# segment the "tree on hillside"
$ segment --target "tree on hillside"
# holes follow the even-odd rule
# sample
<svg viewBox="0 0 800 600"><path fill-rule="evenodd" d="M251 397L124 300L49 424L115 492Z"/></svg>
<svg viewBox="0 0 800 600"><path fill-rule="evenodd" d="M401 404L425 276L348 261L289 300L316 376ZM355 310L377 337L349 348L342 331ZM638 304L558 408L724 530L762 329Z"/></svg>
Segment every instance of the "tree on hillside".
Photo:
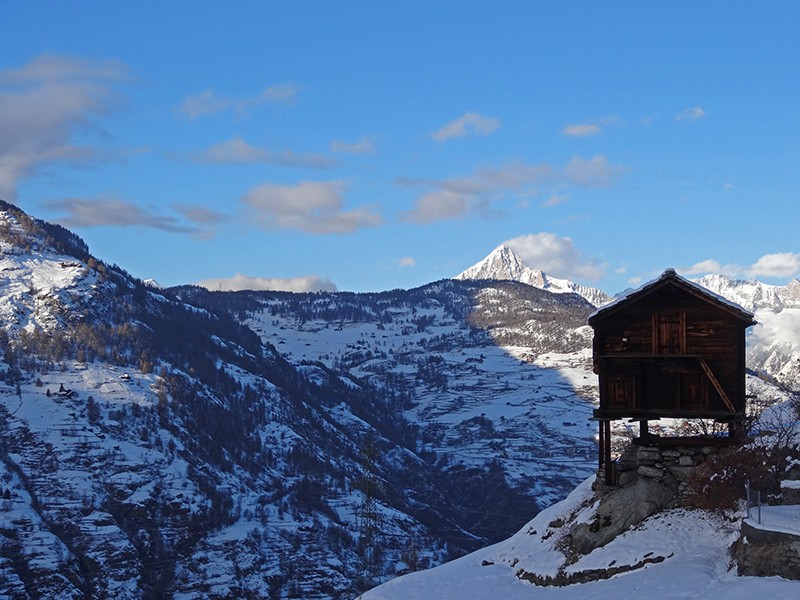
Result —
<svg viewBox="0 0 800 600"><path fill-rule="evenodd" d="M378 449L374 434L370 431L365 438L360 453L359 461L362 471L361 475L356 483L356 487L361 493L361 502L356 512L358 532L358 552L360 565L358 587L363 590L369 589L377 583L376 579L379 571L381 555L380 546L380 534L382 526L382 521L378 506L377 499L380 489L380 481L377 474Z"/></svg>

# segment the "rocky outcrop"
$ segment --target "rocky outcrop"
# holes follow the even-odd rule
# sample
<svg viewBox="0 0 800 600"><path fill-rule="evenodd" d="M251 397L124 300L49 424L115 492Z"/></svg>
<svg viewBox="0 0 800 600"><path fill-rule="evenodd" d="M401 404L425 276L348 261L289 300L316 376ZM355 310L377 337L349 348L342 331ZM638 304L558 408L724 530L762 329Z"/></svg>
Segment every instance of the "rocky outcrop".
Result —
<svg viewBox="0 0 800 600"><path fill-rule="evenodd" d="M605 545L627 529L641 522L648 517L669 506L676 497L676 491L665 485L649 477L640 477L631 484L617 489L603 496L593 518L588 522L576 523L570 530L573 549L582 554L586 554L597 548Z"/></svg>
<svg viewBox="0 0 800 600"><path fill-rule="evenodd" d="M661 445L630 444L614 464L616 484L609 486L604 483L604 472L600 472L594 485L594 489L600 502L592 518L588 521L574 524L570 530L572 548L582 555L608 543L621 533L659 511L668 508L690 506L695 493L690 484L690 475L711 456L735 451L735 447L696 443L687 439L685 444L672 443Z"/></svg>
<svg viewBox="0 0 800 600"><path fill-rule="evenodd" d="M632 565L625 564L601 569L591 569L569 573L561 572L554 576L544 576L522 570L516 571L516 576L520 579L542 587L561 587L581 583L588 583L600 580L609 579L614 576L643 568L648 565L661 563L669 557L659 556L649 556Z"/></svg>

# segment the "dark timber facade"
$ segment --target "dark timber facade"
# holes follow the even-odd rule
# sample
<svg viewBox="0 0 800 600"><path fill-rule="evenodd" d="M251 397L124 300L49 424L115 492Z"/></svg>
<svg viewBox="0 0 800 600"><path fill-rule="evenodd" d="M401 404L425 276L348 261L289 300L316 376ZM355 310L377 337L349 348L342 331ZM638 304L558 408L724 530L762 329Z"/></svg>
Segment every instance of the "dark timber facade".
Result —
<svg viewBox="0 0 800 600"><path fill-rule="evenodd" d="M593 359L595 372L599 377L600 407L593 413L600 425L600 465L606 468L606 483L613 483L611 456L611 422L622 418L640 422L640 438L653 442L647 423L661 418L708 419L729 423L730 439L736 438L745 414L745 330L754 323L753 315L740 307L677 275L674 270L668 269L658 278L619 300L599 309L588 318L594 330Z"/></svg>

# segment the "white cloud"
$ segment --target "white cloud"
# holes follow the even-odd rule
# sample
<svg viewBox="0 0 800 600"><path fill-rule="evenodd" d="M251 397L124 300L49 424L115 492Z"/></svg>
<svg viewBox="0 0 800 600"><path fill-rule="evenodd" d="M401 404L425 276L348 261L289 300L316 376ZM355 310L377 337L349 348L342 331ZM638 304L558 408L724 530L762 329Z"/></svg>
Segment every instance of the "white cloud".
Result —
<svg viewBox="0 0 800 600"><path fill-rule="evenodd" d="M86 145L78 145L74 140L77 134L92 130L92 119L110 112L117 98L111 85L126 79L126 68L119 63L112 61L88 61L66 56L47 54L36 58L20 68L0 71L0 196L8 200L15 199L18 182L34 175L47 165L64 162L84 162L97 159L96 149Z"/></svg>
<svg viewBox="0 0 800 600"><path fill-rule="evenodd" d="M569 124L562 129L561 134L572 137L586 137L595 135L600 133L602 129L619 121L619 117L614 115L601 118L591 122Z"/></svg>
<svg viewBox="0 0 800 600"><path fill-rule="evenodd" d="M180 213L188 220L199 225L211 225L216 224L230 220L230 216L215 210L199 205L177 204L173 204L171 208Z"/></svg>
<svg viewBox="0 0 800 600"><path fill-rule="evenodd" d="M416 261L413 257L409 256L401 258L398 262L398 266L401 267L412 267L416 266Z"/></svg>
<svg viewBox="0 0 800 600"><path fill-rule="evenodd" d="M209 89L199 94L187 97L178 110L186 115L191 119L212 114L230 108L232 101L229 99L217 96L213 90Z"/></svg>
<svg viewBox="0 0 800 600"><path fill-rule="evenodd" d="M413 210L401 213L401 220L414 223L425 224L437 221L453 219L464 216L473 210L478 199L467 193L459 192L445 189L427 193L417 199Z"/></svg>
<svg viewBox="0 0 800 600"><path fill-rule="evenodd" d="M759 258L748 270L751 277L756 277L760 276L769 277L792 277L800 271L800 254L790 253L774 253L765 255Z"/></svg>
<svg viewBox="0 0 800 600"><path fill-rule="evenodd" d="M380 226L383 222L382 217L367 207L360 207L350 211L344 211L342 195L346 187L343 181L331 181L323 182L305 181L294 185L263 184L253 189L244 196L243 201L248 208L250 221L265 229L291 229L318 234L337 234L350 233L362 228Z"/></svg>
<svg viewBox="0 0 800 600"><path fill-rule="evenodd" d="M796 276L800 273L800 253L793 253L786 252L767 254L757 259L752 265L746 266L734 264L722 264L712 259L703 260L681 271L690 275L723 274L738 278L757 278L761 277L772 278L786 278Z"/></svg>
<svg viewBox="0 0 800 600"><path fill-rule="evenodd" d="M294 83L281 83L266 88L256 100L256 103L264 102L279 103L285 103L292 102L296 99L301 87Z"/></svg>
<svg viewBox="0 0 800 600"><path fill-rule="evenodd" d="M237 273L231 278L210 278L197 282L198 285L212 291L240 291L244 290L267 291L285 291L301 293L308 292L331 291L337 291L336 285L328 279L324 279L315 275L291 278L266 278L254 277Z"/></svg>
<svg viewBox="0 0 800 600"><path fill-rule="evenodd" d="M363 137L353 143L349 143L337 140L333 140L330 144L330 152L358 155L373 154L376 150L374 140L368 137Z"/></svg>
<svg viewBox="0 0 800 600"><path fill-rule="evenodd" d="M572 182L579 185L589 187L606 187L619 175L624 171L620 166L614 166L609 163L605 156L598 155L590 159L584 159L578 156L572 158L565 168L564 173L567 179Z"/></svg>
<svg viewBox="0 0 800 600"><path fill-rule="evenodd" d="M689 275L703 275L711 273L717 274L718 273L723 273L723 268L721 264L715 260L707 259L694 264L694 265L681 271Z"/></svg>
<svg viewBox="0 0 800 600"><path fill-rule="evenodd" d="M574 124L568 125L562 129L562 134L573 137L583 137L595 135L601 132L599 125L594 124Z"/></svg>
<svg viewBox="0 0 800 600"><path fill-rule="evenodd" d="M536 193L535 187L541 185L575 185L589 187L604 187L610 185L614 179L624 171L622 167L610 164L604 156L599 155L587 160L576 156L561 170L547 164L529 165L518 161L507 164L499 168L480 168L473 175L440 180L403 178L398 181L403 185L435 188L416 199L413 209L400 213L400 219L408 222L425 223L458 218L477 213L491 214L493 205L504 198L509 192L529 196ZM555 203L566 197L553 195L549 199Z"/></svg>
<svg viewBox="0 0 800 600"><path fill-rule="evenodd" d="M677 114L675 118L676 121L682 121L687 120L692 121L701 119L705 117L707 113L701 106L695 106L684 110Z"/></svg>
<svg viewBox="0 0 800 600"><path fill-rule="evenodd" d="M97 61L87 60L69 56L46 53L33 59L23 67L16 69L10 69L0 72L0 82L4 83L29 84L38 84L44 81L51 81L122 80L126 78L126 70L123 64L113 60Z"/></svg>
<svg viewBox="0 0 800 600"><path fill-rule="evenodd" d="M446 124L441 128L431 134L435 140L441 142L449 139L461 137L471 134L477 134L486 135L492 133L501 126L500 120L496 118L483 116L476 112L467 112L462 116Z"/></svg>
<svg viewBox="0 0 800 600"><path fill-rule="evenodd" d="M170 232L200 234L206 233L196 227L184 224L175 217L156 213L129 202L114 198L89 199L75 198L69 198L49 203L45 206L49 209L66 213L65 217L57 220L69 227L99 227L106 226L129 227L143 227Z"/></svg>
<svg viewBox="0 0 800 600"><path fill-rule="evenodd" d="M237 137L210 147L203 151L195 155L195 161L200 162L224 164L243 163L256 163L265 161L268 153L263 149L254 147L241 138Z"/></svg>
<svg viewBox="0 0 800 600"><path fill-rule="evenodd" d="M594 260L584 258L577 249L569 237L560 237L553 233L543 232L541 233L524 235L503 242L518 254L526 264L534 268L539 269L553 276L562 278L595 280L601 278L604 274L604 268L601 264Z"/></svg>
<svg viewBox="0 0 800 600"><path fill-rule="evenodd" d="M337 161L323 155L312 153L306 153L298 154L291 151L275 151L264 148L253 146L240 137L237 137L210 147L194 156L195 162L218 164L253 164L257 163L270 164L299 168L325 169L335 165Z"/></svg>
<svg viewBox="0 0 800 600"><path fill-rule="evenodd" d="M781 346L791 348L795 351L800 347L800 312L796 309L786 309L776 313L768 310L757 312L758 322L752 330L752 339L748 341L748 348L752 342L753 350L766 350Z"/></svg>
<svg viewBox="0 0 800 600"><path fill-rule="evenodd" d="M292 83L282 83L268 87L260 93L251 97L232 98L218 95L214 90L208 89L198 94L188 96L178 108L178 111L193 119L223 111L233 111L241 115L265 103L288 103L295 100L300 90L299 85Z"/></svg>
<svg viewBox="0 0 800 600"><path fill-rule="evenodd" d="M550 207L558 205L566 202L570 199L568 195L563 195L553 194L541 204L544 207Z"/></svg>

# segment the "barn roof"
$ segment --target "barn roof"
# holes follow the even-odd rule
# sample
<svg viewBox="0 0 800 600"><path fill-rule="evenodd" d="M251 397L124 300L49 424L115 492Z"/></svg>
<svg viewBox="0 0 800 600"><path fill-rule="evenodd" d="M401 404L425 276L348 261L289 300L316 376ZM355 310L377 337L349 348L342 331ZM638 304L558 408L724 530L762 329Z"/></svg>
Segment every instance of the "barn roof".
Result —
<svg viewBox="0 0 800 600"><path fill-rule="evenodd" d="M595 310L588 318L590 325L598 318L614 312L628 303L642 298L667 285L675 285L698 297L702 298L728 312L751 325L755 323L754 315L739 305L677 274L674 269L668 268L657 278L641 286L618 297L613 301Z"/></svg>

